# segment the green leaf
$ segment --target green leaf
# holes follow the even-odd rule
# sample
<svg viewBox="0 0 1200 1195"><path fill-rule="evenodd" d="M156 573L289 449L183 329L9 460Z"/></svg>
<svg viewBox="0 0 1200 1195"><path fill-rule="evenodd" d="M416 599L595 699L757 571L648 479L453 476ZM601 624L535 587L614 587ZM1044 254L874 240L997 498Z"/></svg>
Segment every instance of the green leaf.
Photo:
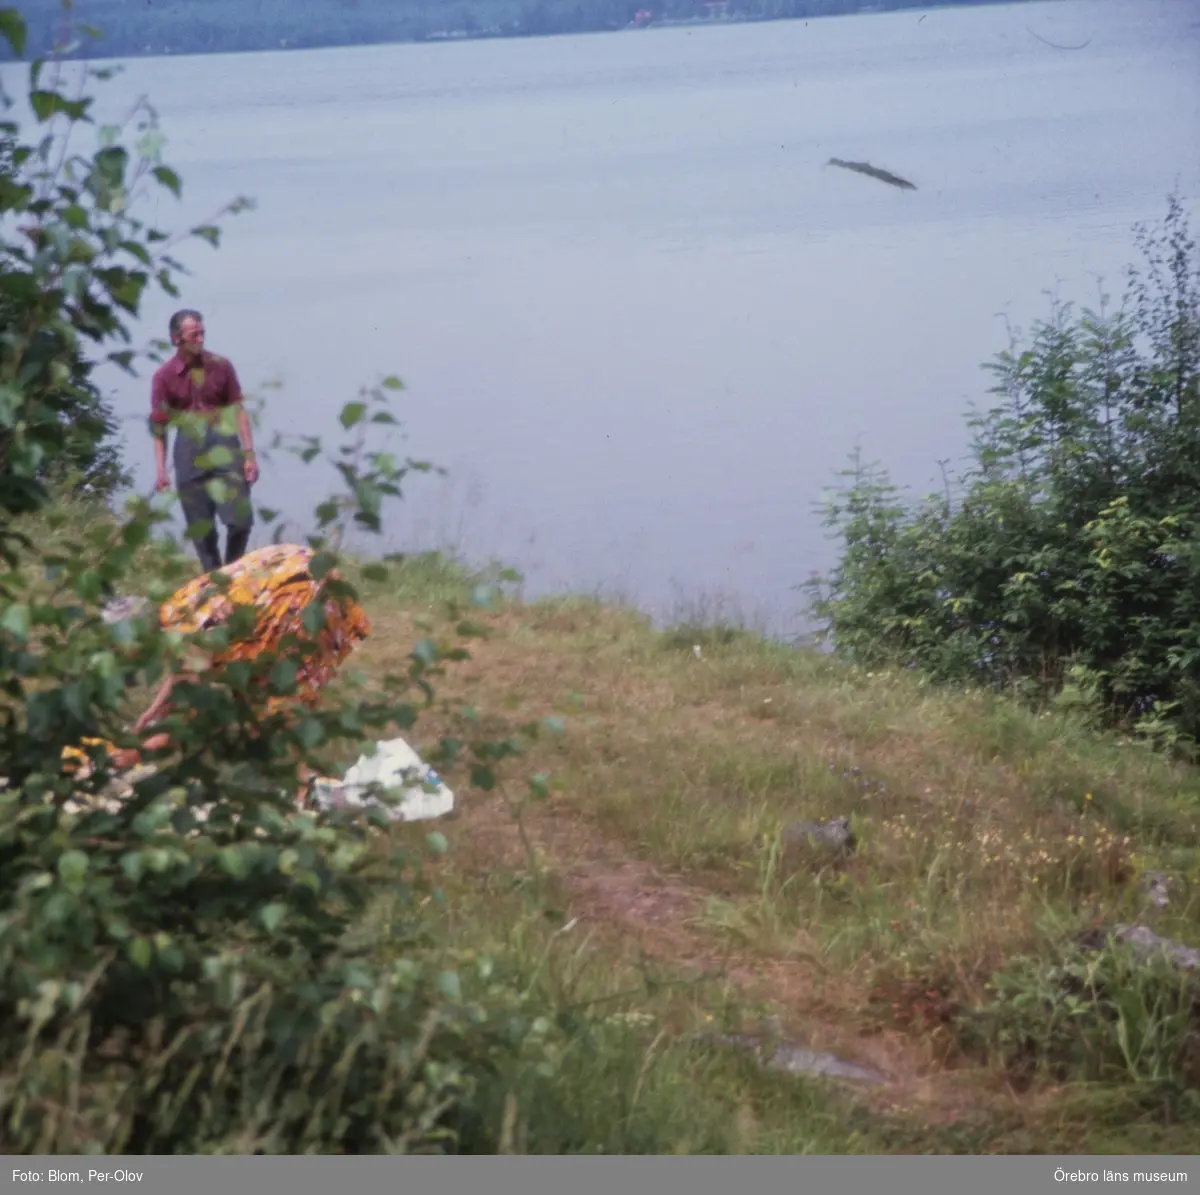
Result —
<svg viewBox="0 0 1200 1195"><path fill-rule="evenodd" d="M219 247L220 237L220 230L216 226L208 225L203 225L195 227L191 231L192 235L205 240L215 248Z"/></svg>
<svg viewBox="0 0 1200 1195"><path fill-rule="evenodd" d="M227 469L233 462L234 458L231 449L223 445L215 445L208 452L197 458L196 463L200 468Z"/></svg>
<svg viewBox="0 0 1200 1195"><path fill-rule="evenodd" d="M86 230L89 226L89 215L83 207L76 203L72 203L63 209L62 214L64 220L73 230Z"/></svg>
<svg viewBox="0 0 1200 1195"><path fill-rule="evenodd" d="M157 874L161 874L168 869L171 863L171 855L167 850L160 848L153 848L145 852L146 863L150 870Z"/></svg>
<svg viewBox="0 0 1200 1195"><path fill-rule="evenodd" d="M461 984L458 974L453 971L443 971L437 976L436 985L438 991L448 999L452 1001L457 1001L461 999Z"/></svg>
<svg viewBox="0 0 1200 1195"><path fill-rule="evenodd" d="M298 672L298 667L295 661L290 659L280 659L271 670L270 679L273 687L277 693L288 694L294 689Z"/></svg>
<svg viewBox="0 0 1200 1195"><path fill-rule="evenodd" d="M175 973L181 972L185 965L185 956L178 946L170 942L160 950L159 955L160 962L165 969Z"/></svg>
<svg viewBox="0 0 1200 1195"><path fill-rule="evenodd" d="M0 628L6 631L22 642L27 640L31 627L31 611L29 605L22 603L11 603L0 615Z"/></svg>
<svg viewBox="0 0 1200 1195"><path fill-rule="evenodd" d="M438 651L436 645L431 639L426 638L419 641L413 648L412 655L417 661L426 666L432 666L438 658Z"/></svg>
<svg viewBox="0 0 1200 1195"><path fill-rule="evenodd" d="M530 780L529 785L531 793L536 799L543 800L547 799L550 795L549 778L544 774L537 774Z"/></svg>
<svg viewBox="0 0 1200 1195"><path fill-rule="evenodd" d="M181 197L182 184L179 175L172 169L166 166L157 166L152 170L153 177L163 186L172 192L177 198Z"/></svg>
<svg viewBox="0 0 1200 1195"><path fill-rule="evenodd" d="M427 844L433 853L439 855L445 854L448 850L448 844L444 835L440 832L435 831L427 835Z"/></svg>
<svg viewBox="0 0 1200 1195"><path fill-rule="evenodd" d="M381 385L384 388L395 391L400 391L404 389L404 385L400 378L390 375L382 380Z"/></svg>
<svg viewBox="0 0 1200 1195"><path fill-rule="evenodd" d="M149 969L153 956L153 950L150 941L143 937L139 937L130 942L127 948L127 952L131 960L139 969L144 970Z"/></svg>
<svg viewBox="0 0 1200 1195"><path fill-rule="evenodd" d="M61 113L73 121L86 119L87 110L91 103L90 99L72 101L56 91L38 89L30 92L29 101L39 122L44 123Z"/></svg>
<svg viewBox="0 0 1200 1195"><path fill-rule="evenodd" d="M304 629L309 634L315 636L324 628L326 619L326 612L323 604L316 602L312 602L301 612L301 622Z"/></svg>
<svg viewBox="0 0 1200 1195"><path fill-rule="evenodd" d="M159 129L151 127L139 138L135 146L136 151L139 157L146 161L156 160L161 152L162 148L165 143L165 137Z"/></svg>
<svg viewBox="0 0 1200 1195"><path fill-rule="evenodd" d="M222 848L218 855L219 865L231 877L238 880L243 879L250 873L250 861L244 847L240 845L232 845Z"/></svg>
<svg viewBox="0 0 1200 1195"><path fill-rule="evenodd" d="M318 718L307 717L300 720L297 726L297 735L303 747L310 749L322 742L325 736L324 728Z"/></svg>
<svg viewBox="0 0 1200 1195"><path fill-rule="evenodd" d="M64 293L74 302L79 302L86 294L89 277L87 268L76 262L65 269L61 277L61 285Z"/></svg>
<svg viewBox="0 0 1200 1195"><path fill-rule="evenodd" d="M274 933L282 922L287 912L287 906L281 902L273 902L261 908L259 916L261 923L268 933Z"/></svg>
<svg viewBox="0 0 1200 1195"><path fill-rule="evenodd" d="M350 402L344 407L340 415L340 421L343 427L348 430L363 420L367 409L366 404L362 402Z"/></svg>
<svg viewBox="0 0 1200 1195"><path fill-rule="evenodd" d="M79 682L70 682L60 689L62 703L71 715L80 722L85 721L88 715L88 695L83 685Z"/></svg>
<svg viewBox="0 0 1200 1195"><path fill-rule="evenodd" d="M58 873L68 887L78 889L81 885L84 878L89 868L89 858L83 851L71 850L60 856L57 865Z"/></svg>
<svg viewBox="0 0 1200 1195"><path fill-rule="evenodd" d="M144 869L144 858L142 852L127 852L121 856L120 863L121 869L131 882L136 883L141 879Z"/></svg>
<svg viewBox="0 0 1200 1195"><path fill-rule="evenodd" d="M309 567L313 579L319 581L325 578L331 570L337 567L337 560L335 555L329 551L321 550L312 557Z"/></svg>
<svg viewBox="0 0 1200 1195"><path fill-rule="evenodd" d="M370 989L374 984L374 977L369 966L364 963L355 961L347 964L343 970L343 981L345 986L362 990Z"/></svg>
<svg viewBox="0 0 1200 1195"><path fill-rule="evenodd" d="M11 47L15 56L19 58L23 55L26 46L27 32L26 22L17 10L9 8L0 9L0 33Z"/></svg>
<svg viewBox="0 0 1200 1195"><path fill-rule="evenodd" d="M100 150L95 155L94 161L97 172L108 186L117 187L123 184L128 163L128 152L122 145L113 145Z"/></svg>
<svg viewBox="0 0 1200 1195"><path fill-rule="evenodd" d="M120 248L134 257L142 264L148 267L152 266L153 262L150 253L140 242L131 240L121 241Z"/></svg>

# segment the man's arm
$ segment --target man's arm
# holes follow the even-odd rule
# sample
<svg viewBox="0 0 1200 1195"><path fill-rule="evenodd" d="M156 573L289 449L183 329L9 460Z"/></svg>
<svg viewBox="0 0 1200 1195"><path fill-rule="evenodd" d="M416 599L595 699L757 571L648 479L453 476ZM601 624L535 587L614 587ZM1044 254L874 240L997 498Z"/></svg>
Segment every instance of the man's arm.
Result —
<svg viewBox="0 0 1200 1195"><path fill-rule="evenodd" d="M227 369L226 400L227 404L236 408L238 433L245 460L245 476L248 483L252 485L257 481L259 474L255 453L251 420L244 404L244 398L238 377L232 363L226 360L225 364Z"/></svg>
<svg viewBox="0 0 1200 1195"><path fill-rule="evenodd" d="M255 454L251 422L244 404L239 403L237 409L238 431L244 454L249 458L253 458Z"/></svg>
<svg viewBox="0 0 1200 1195"><path fill-rule="evenodd" d="M166 449L167 439L167 424L169 417L169 409L166 399L165 382L157 371L152 379L151 394L150 429L153 437L156 478L156 489L161 491L170 487L170 475L168 470Z"/></svg>

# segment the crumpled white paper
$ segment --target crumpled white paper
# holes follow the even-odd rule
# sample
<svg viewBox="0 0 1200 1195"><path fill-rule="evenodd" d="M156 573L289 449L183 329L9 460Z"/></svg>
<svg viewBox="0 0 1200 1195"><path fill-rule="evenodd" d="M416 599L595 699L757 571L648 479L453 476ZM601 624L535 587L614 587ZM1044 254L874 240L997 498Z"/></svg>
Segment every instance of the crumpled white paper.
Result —
<svg viewBox="0 0 1200 1195"><path fill-rule="evenodd" d="M441 778L401 737L375 744L374 753L363 754L347 771L341 783L319 779L314 786L314 797L321 807L380 806L386 809L392 820L407 821L433 820L445 816L454 809L454 795ZM389 799L383 802L368 791L372 785L378 785Z"/></svg>

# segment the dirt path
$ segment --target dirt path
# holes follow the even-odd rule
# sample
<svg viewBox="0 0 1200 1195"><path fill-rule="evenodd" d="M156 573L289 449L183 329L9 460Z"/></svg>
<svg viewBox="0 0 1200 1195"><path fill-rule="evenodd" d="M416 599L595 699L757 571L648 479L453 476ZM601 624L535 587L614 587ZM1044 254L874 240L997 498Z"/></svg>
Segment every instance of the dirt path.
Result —
<svg viewBox="0 0 1200 1195"><path fill-rule="evenodd" d="M869 767L872 753L846 738L855 725L845 693L816 681L784 684L774 665L749 653L721 664L663 653L618 610L567 607L554 609L521 608L483 617L491 634L470 644L470 659L450 666L437 684L441 701L421 721L424 737L505 736L549 714L566 714L571 724L565 740L535 744L512 777L540 770L565 779L568 794L525 806L525 833L568 921L575 918L596 944L617 957L643 957L676 976L710 977L731 987L743 1007L771 1016L771 1028L797 1047L826 1052L882 1073L883 1083L855 1085L872 1107L908 1112L932 1124L947 1124L1012 1105L1013 1097L995 1075L940 1060L938 1043L919 1026L887 1027L869 1004L861 976L827 967L801 932L752 942L722 915L755 917L753 894L721 891L717 873L674 871L645 857L658 850L665 827L652 821L663 802L678 802L677 781L686 776L689 800L679 808L703 832L718 820L733 834L742 780L761 785L765 763L793 778L796 757L826 762L848 756ZM454 841L453 867L467 877L528 869L527 849L503 795L464 788L459 809L445 828ZM928 774L930 759L958 758L958 751L941 743L939 727L921 725L918 733L895 729L887 739L892 775ZM638 810L602 815L606 800L632 786L652 805L646 818ZM771 798L785 817L789 795L803 784L772 781ZM934 798L918 794L904 809L942 818ZM388 626L384 642L411 643L407 617ZM485 712L485 722L464 726L459 711L469 707ZM703 747L716 772L698 775L692 766ZM878 716L891 727L903 714L884 703ZM381 651L378 666L402 666Z"/></svg>
<svg viewBox="0 0 1200 1195"><path fill-rule="evenodd" d="M609 839L578 817L547 807L526 807L523 819L526 840L537 856L537 867L555 883L566 899L565 915L615 950L632 949L684 977L711 978L731 984L746 1002L774 1010L776 1031L789 1043L879 1071L886 1079L877 1085L858 1085L864 1098L877 1108L917 1113L930 1123L950 1123L979 1108L979 1075L937 1067L927 1046L913 1036L865 1024L853 1009L836 1009L821 993L819 962L806 957L770 957L724 944L705 926L704 909L714 893L681 876L670 874L648 862L630 858L622 843ZM529 860L515 819L499 797L473 804L456 818L456 853L469 867L524 869Z"/></svg>

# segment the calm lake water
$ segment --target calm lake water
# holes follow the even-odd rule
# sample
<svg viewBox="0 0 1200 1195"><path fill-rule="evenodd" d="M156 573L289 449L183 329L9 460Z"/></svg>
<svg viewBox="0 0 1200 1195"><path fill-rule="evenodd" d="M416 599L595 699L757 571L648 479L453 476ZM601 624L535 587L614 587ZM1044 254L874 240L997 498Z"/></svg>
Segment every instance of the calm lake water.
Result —
<svg viewBox="0 0 1200 1195"><path fill-rule="evenodd" d="M192 248L184 301L205 311L211 347L232 357L249 389L268 381L266 427L326 435L359 386L389 371L404 377L405 450L448 467L448 479L417 478L391 524L390 549L450 546L477 560L498 556L524 570L529 594L573 588L622 595L662 615L706 606L788 633L803 597L793 588L834 559L815 506L856 443L918 492L937 486L938 459L962 455L967 403L987 397L982 362L1006 345L1002 313L1022 327L1047 312L1046 290L1093 303L1101 276L1118 292L1138 221L1160 219L1175 185L1193 213L1200 190L1200 6L1192 0L1065 0L1061 2L544 39L133 61L107 92L110 111L144 90L156 105L186 189L183 207L163 198L157 218L175 227L244 192L259 208L230 222L223 249ZM267 467L258 500L304 517L330 478L279 458ZM140 425L148 383L112 376L143 491L152 484L151 450ZM823 165L830 156L872 161L915 181L913 193ZM139 335L161 335L173 301L154 298Z"/></svg>

